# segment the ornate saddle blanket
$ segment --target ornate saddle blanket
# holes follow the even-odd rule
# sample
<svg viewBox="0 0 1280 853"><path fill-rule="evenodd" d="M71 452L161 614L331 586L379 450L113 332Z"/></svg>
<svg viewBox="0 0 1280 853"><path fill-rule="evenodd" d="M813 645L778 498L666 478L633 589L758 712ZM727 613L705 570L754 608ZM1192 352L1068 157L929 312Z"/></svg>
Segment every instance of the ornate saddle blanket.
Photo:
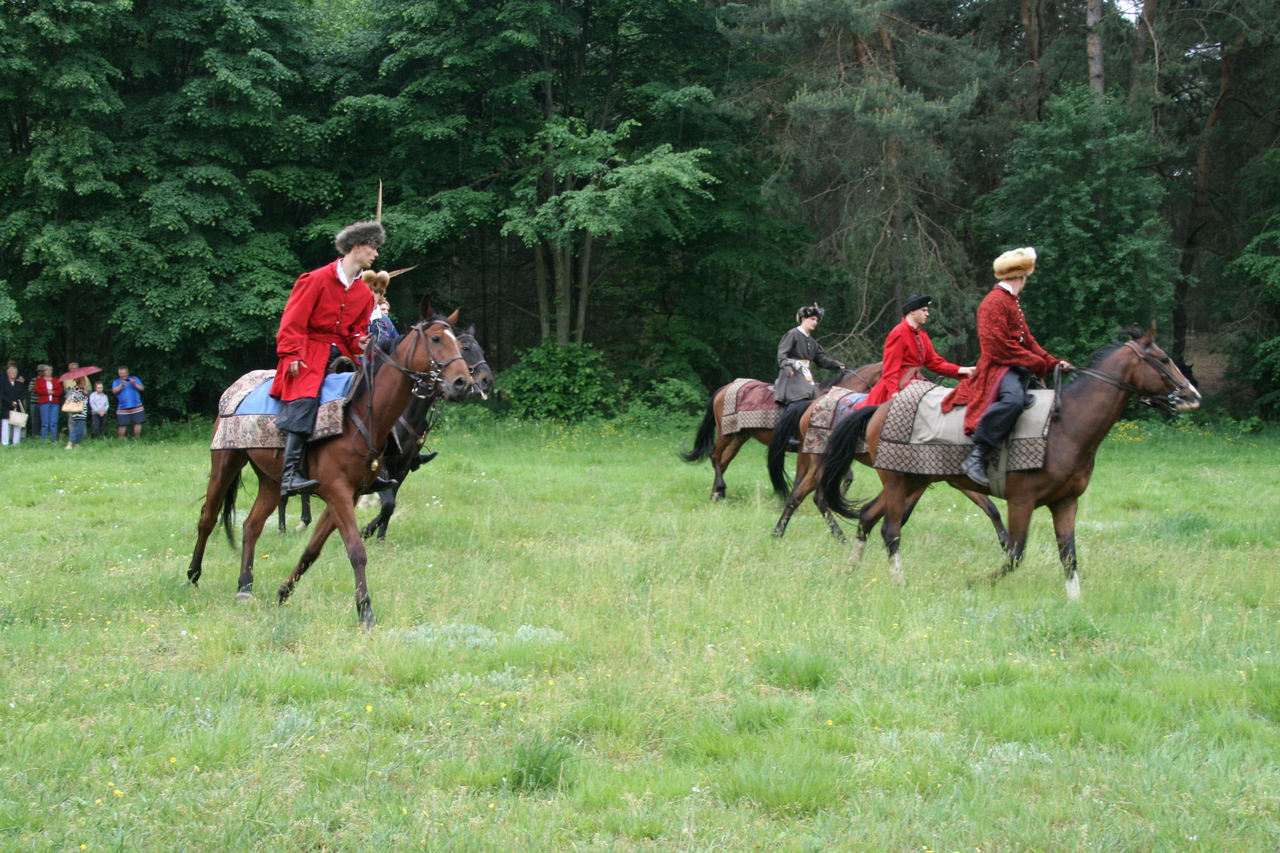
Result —
<svg viewBox="0 0 1280 853"><path fill-rule="evenodd" d="M244 375L224 391L219 403L219 413L211 449L283 448L283 439L275 426L275 416L279 408L279 401L269 396L276 370L257 370ZM321 389L316 424L309 441L316 441L342 434L345 409L356 373L326 375Z"/></svg>
<svg viewBox="0 0 1280 853"><path fill-rule="evenodd" d="M721 435L729 435L743 430L756 429L772 429L776 427L782 408L775 402L773 385L754 379L738 378L726 388L721 411Z"/></svg>
<svg viewBox="0 0 1280 853"><path fill-rule="evenodd" d="M857 404L866 398L868 394L841 388L832 388L816 401L810 413L808 428L805 434L801 453L825 454L832 430L851 412Z"/></svg>
<svg viewBox="0 0 1280 853"><path fill-rule="evenodd" d="M886 470L932 475L959 475L961 463L973 448L973 440L963 432L964 407L957 407L945 415L941 411L941 402L951 389L924 381L916 381L909 384L892 399L881 434L874 466ZM1044 462L1054 391L1034 390L1029 392L1034 401L1021 415L1009 439L1001 449L999 463L991 478L991 491L998 497L1004 497L1004 472L1040 469Z"/></svg>

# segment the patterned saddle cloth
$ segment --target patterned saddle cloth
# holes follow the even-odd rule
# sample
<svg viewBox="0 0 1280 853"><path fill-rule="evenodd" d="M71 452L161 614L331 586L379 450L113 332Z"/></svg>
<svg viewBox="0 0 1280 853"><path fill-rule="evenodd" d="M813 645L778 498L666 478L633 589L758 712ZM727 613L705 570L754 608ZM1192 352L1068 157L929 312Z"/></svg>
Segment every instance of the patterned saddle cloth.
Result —
<svg viewBox="0 0 1280 853"><path fill-rule="evenodd" d="M257 370L244 375L229 387L220 398L219 413L211 449L283 448L283 438L275 426L275 417L280 403L269 394L276 370ZM309 441L325 439L344 433L344 413L356 373L326 375L321 389L316 424Z"/></svg>
<svg viewBox="0 0 1280 853"><path fill-rule="evenodd" d="M775 401L773 385L755 379L740 378L735 380L727 387L723 400L721 414L721 435L730 435L743 430L758 429L775 429L782 409Z"/></svg>
<svg viewBox="0 0 1280 853"><path fill-rule="evenodd" d="M952 390L926 381L916 381L909 384L892 399L881 434L874 466L881 469L928 475L959 475L961 462L973 450L973 440L963 432L965 407L957 407L945 415L941 410L942 399ZM998 464L991 477L991 492L998 497L1004 497L1004 474L1009 471L1033 470L1043 468L1054 392L1050 390L1031 390L1034 403L1023 411L1008 441L1002 446Z"/></svg>
<svg viewBox="0 0 1280 853"><path fill-rule="evenodd" d="M810 417L801 452L815 454L825 454L831 433L835 426L851 413L856 405L867 397L868 393L856 392L841 388L832 388L816 401L810 413Z"/></svg>

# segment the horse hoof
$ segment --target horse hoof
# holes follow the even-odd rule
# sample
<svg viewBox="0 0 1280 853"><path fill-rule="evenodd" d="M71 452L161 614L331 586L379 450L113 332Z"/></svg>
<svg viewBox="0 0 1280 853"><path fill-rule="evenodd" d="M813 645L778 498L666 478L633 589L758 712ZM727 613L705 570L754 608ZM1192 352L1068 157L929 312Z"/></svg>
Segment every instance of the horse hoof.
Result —
<svg viewBox="0 0 1280 853"><path fill-rule="evenodd" d="M236 594L236 600L240 602L248 602L254 600L254 596L252 592L241 591Z"/></svg>
<svg viewBox="0 0 1280 853"><path fill-rule="evenodd" d="M303 532L307 530L307 524L304 522L300 522L295 526L294 531L299 533Z"/></svg>
<svg viewBox="0 0 1280 853"><path fill-rule="evenodd" d="M1081 597L1081 588L1079 574L1074 574L1071 578L1066 581L1066 593L1069 600L1079 600Z"/></svg>

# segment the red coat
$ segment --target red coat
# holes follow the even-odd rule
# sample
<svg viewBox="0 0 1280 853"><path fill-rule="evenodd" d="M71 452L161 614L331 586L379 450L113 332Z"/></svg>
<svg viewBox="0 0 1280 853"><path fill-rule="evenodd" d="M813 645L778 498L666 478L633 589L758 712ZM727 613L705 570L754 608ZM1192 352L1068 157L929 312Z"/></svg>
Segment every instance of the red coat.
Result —
<svg viewBox="0 0 1280 853"><path fill-rule="evenodd" d="M966 378L943 400L942 409L946 413L956 406L967 405L964 427L965 434L972 434L984 412L996 395L1001 381L1011 366L1023 367L1038 377L1043 377L1062 360L1052 356L1041 347L1029 331L1017 296L997 284L983 300L977 311L977 330L981 351L975 372Z"/></svg>
<svg viewBox="0 0 1280 853"><path fill-rule="evenodd" d="M36 395L38 404L57 403L63 392L61 382L54 378L36 377L33 388Z"/></svg>
<svg viewBox="0 0 1280 853"><path fill-rule="evenodd" d="M919 376L919 368L926 367L936 373L952 378L959 377L959 366L951 363L938 356L927 333L922 329L916 329L904 318L887 336L884 347L882 376L866 398L858 407L881 404L890 400L906 383Z"/></svg>
<svg viewBox="0 0 1280 853"><path fill-rule="evenodd" d="M295 283L283 313L277 337L277 373L270 393L272 397L286 401L318 396L327 365L330 345L336 345L340 352L354 359L359 353L359 339L365 335L374 302L373 294L359 277L345 290L337 274L338 261L300 276ZM295 377L288 376L289 364L299 358L308 366Z"/></svg>

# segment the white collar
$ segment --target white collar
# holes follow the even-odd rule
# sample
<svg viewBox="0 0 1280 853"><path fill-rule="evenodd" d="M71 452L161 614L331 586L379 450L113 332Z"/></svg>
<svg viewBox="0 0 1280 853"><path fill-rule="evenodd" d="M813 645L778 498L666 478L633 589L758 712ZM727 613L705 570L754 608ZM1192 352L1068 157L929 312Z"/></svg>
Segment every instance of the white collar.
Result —
<svg viewBox="0 0 1280 853"><path fill-rule="evenodd" d="M342 264L342 259L340 258L335 261L337 276L344 288L344 290L349 290L350 287L354 280L354 276L350 281L346 276Z"/></svg>
<svg viewBox="0 0 1280 853"><path fill-rule="evenodd" d="M1004 281L997 282L997 286L1007 291L1012 295L1016 297L1019 295L1014 291L1012 287L1008 282Z"/></svg>

